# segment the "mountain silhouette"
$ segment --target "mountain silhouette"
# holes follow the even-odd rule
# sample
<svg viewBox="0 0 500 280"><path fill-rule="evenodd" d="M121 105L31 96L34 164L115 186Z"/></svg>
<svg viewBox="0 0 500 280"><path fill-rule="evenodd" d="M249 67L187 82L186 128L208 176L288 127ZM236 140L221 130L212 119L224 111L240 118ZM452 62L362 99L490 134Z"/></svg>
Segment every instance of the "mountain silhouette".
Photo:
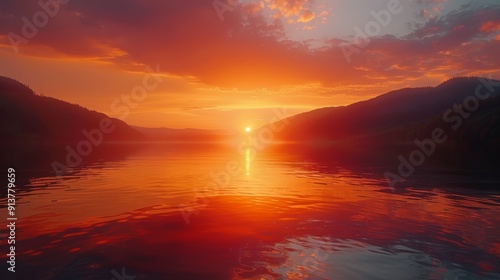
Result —
<svg viewBox="0 0 500 280"><path fill-rule="evenodd" d="M153 141L176 142L188 143L189 142L193 143L206 142L218 142L228 138L231 135L227 132L222 130L217 130L195 129L191 128L181 129L175 129L162 127L158 128L150 128L134 126L130 126L145 135L149 140Z"/></svg>
<svg viewBox="0 0 500 280"><path fill-rule="evenodd" d="M500 82L476 77L461 77L451 79L435 87L407 88L390 92L369 100L355 103L347 106L322 108L290 117L284 130L274 135L275 140L295 143L324 150L340 149L366 150L370 153L398 152L402 149L414 146L415 140L429 139L436 128L442 129L447 138L447 142L441 145L440 153L452 154L459 150L463 157L497 157L500 153ZM109 120L115 129L110 133L103 133L103 142L156 140L163 141L185 141L198 142L219 140L227 136L226 132L206 130L131 127L121 120L108 117L104 114L53 98L35 94L29 87L13 79L0 76L0 131L6 136L0 140L0 144L12 144L25 145L35 143L66 143L86 140L84 132L99 130L102 120ZM261 128L272 127L273 123ZM461 112L457 110L457 106L461 108Z"/></svg>
<svg viewBox="0 0 500 280"><path fill-rule="evenodd" d="M67 143L85 140L84 130L90 133L100 129L104 122L105 131L103 133L102 142L125 141L133 141L144 140L145 136L122 121L83 107L50 97L38 95L27 86L13 79L0 76L0 131L4 137L0 140L0 144L22 144L20 145L51 143Z"/></svg>
<svg viewBox="0 0 500 280"><path fill-rule="evenodd" d="M500 154L500 82L476 77L460 77L451 79L435 87L413 88L406 88L390 92L368 100L355 103L347 106L322 108L290 117L284 130L273 136L275 140L292 143L299 143L313 149L325 151L350 149L358 151L363 150L368 153L378 153L392 156L415 146L415 140L431 139L434 129L442 129L447 141L440 143L439 153L444 156L458 157L458 153L465 160L473 158L495 160ZM261 128L270 127L280 125L276 123Z"/></svg>

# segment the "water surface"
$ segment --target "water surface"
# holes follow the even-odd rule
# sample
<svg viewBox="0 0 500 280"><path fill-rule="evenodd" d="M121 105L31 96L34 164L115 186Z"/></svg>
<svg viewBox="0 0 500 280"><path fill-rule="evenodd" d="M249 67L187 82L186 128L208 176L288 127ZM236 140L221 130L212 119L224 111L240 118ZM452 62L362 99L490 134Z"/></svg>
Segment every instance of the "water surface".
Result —
<svg viewBox="0 0 500 280"><path fill-rule="evenodd" d="M500 191L482 190L471 180L467 188L433 174L434 187L390 189L379 171L361 166L347 168L334 161L324 163L297 157L290 153L259 153L254 157L250 151L239 153L229 148L203 148L152 146L131 153L120 159L88 163L67 173L62 179L49 175L30 178L18 198L16 279L111 279L126 275L141 279L415 279L500 279ZM3 221L6 212L4 208L1 213Z"/></svg>

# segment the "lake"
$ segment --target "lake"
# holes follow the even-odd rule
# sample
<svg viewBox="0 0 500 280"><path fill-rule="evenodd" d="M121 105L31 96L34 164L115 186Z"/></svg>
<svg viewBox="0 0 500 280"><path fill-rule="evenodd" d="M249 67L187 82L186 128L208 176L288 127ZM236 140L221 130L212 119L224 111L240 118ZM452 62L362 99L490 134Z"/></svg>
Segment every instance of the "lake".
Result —
<svg viewBox="0 0 500 280"><path fill-rule="evenodd" d="M16 274L1 270L2 279L285 279L454 279L500 279L500 191L489 189L459 176L420 175L427 186L390 189L380 170L361 165L344 165L335 161L317 161L296 155L292 152L267 152L237 151L231 148L176 146L164 144L140 148L116 158L96 160L70 170L60 178L48 175L29 176L17 170L16 177L28 176L23 184L18 186L16 236ZM5 221L7 210L2 199L1 219ZM7 257L2 253L1 261L5 264ZM489 183L498 186L497 181Z"/></svg>

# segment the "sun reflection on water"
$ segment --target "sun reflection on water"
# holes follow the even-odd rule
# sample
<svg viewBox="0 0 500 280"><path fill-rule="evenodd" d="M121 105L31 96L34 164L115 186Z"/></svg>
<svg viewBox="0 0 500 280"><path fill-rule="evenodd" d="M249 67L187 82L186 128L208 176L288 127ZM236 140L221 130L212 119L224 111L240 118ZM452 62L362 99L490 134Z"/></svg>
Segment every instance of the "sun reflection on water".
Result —
<svg viewBox="0 0 500 280"><path fill-rule="evenodd" d="M251 159L250 152L250 148L247 148L245 154L246 170L245 168L246 172L246 175L249 176L250 174L250 167Z"/></svg>

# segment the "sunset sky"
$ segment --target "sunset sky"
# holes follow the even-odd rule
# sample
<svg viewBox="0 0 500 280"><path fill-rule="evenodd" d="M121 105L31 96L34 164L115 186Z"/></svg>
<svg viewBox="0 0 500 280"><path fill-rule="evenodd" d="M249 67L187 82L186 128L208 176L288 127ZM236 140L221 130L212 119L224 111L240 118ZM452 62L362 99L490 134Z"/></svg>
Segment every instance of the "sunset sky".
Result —
<svg viewBox="0 0 500 280"><path fill-rule="evenodd" d="M38 93L54 97L117 117L122 115L111 105L141 84L148 73L146 67L160 70L152 81L161 81L158 86L147 91L147 96L135 105L123 119L129 124L150 127L229 129L259 126L268 122L273 114L273 108L285 108L290 115L320 107L344 105L370 98L394 89L411 86L434 86L451 77L474 75L500 77L500 2L496 0L402 0L380 0L361 1L345 0L275 0L252 1L217 0L64 0L58 10L48 15L36 0L2 0L0 4L0 75L11 77L27 84ZM358 38L356 27L368 34L369 40ZM35 31L26 27L26 22L39 24ZM387 5L399 12L391 14ZM56 0L41 0L41 4L52 2ZM386 22L376 23L378 17Z"/></svg>

